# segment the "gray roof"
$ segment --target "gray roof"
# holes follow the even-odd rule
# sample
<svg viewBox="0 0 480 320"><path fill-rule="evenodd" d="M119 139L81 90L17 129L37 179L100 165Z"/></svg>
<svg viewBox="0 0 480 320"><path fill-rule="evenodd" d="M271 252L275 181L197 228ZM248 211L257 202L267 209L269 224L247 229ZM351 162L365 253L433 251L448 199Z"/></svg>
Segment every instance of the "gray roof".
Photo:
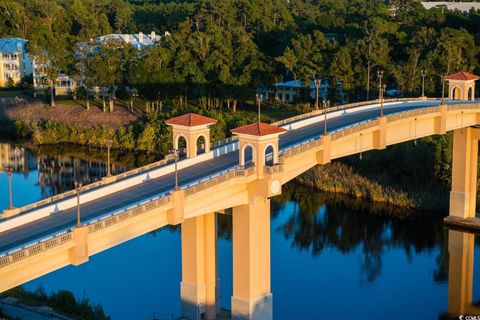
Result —
<svg viewBox="0 0 480 320"><path fill-rule="evenodd" d="M449 10L459 10L464 12L468 12L472 8L476 10L480 9L480 2L421 2L422 6L426 9L437 8L441 8L443 7Z"/></svg>
<svg viewBox="0 0 480 320"><path fill-rule="evenodd" d="M19 43L23 48L24 46L28 40L20 38L0 38L0 52L6 53L10 53L19 52L18 47Z"/></svg>

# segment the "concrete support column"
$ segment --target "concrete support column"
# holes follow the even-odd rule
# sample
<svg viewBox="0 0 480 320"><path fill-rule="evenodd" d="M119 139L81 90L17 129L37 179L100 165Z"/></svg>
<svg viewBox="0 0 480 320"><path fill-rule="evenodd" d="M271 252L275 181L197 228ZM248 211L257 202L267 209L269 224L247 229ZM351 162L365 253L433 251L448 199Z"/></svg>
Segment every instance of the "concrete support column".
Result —
<svg viewBox="0 0 480 320"><path fill-rule="evenodd" d="M217 268L217 229L215 212L210 214L188 219L183 222L181 227L182 247L182 271L181 294L181 306L182 316L184 319L195 320L200 319L203 312L206 319L216 319L216 290Z"/></svg>
<svg viewBox="0 0 480 320"><path fill-rule="evenodd" d="M378 118L379 122L379 129L373 133L373 145L374 149L381 150L386 148L386 133L387 117L383 116L382 116Z"/></svg>
<svg viewBox="0 0 480 320"><path fill-rule="evenodd" d="M464 315L468 313L472 302L473 274L474 248L474 235L457 231L449 230L449 264L448 297L448 311L449 315L456 317L460 315Z"/></svg>
<svg viewBox="0 0 480 320"><path fill-rule="evenodd" d="M88 226L83 226L79 227L72 228L72 237L75 244L73 248L69 249L69 257L71 264L77 266L86 262L89 260L88 247Z"/></svg>
<svg viewBox="0 0 480 320"><path fill-rule="evenodd" d="M272 297L270 285L270 200L264 197L256 197L254 201L248 205L244 205L233 208L233 295L231 300L232 310L232 320L242 320L246 319L265 320L272 320Z"/></svg>
<svg viewBox="0 0 480 320"><path fill-rule="evenodd" d="M330 163L331 159L331 135L329 134L327 135L323 135L321 139L322 139L323 148L321 151L317 152L317 160L318 164L325 164Z"/></svg>
<svg viewBox="0 0 480 320"><path fill-rule="evenodd" d="M476 208L477 172L478 150L478 140L473 137L473 128L462 128L454 131L453 145L452 176L452 189L450 195L450 215L463 218L471 218L475 217Z"/></svg>

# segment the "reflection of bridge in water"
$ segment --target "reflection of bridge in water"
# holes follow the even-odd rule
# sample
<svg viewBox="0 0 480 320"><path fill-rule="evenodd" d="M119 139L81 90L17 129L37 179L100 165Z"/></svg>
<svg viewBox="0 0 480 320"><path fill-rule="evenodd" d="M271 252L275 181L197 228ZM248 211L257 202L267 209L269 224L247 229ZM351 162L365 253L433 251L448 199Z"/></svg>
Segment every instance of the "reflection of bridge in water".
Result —
<svg viewBox="0 0 480 320"><path fill-rule="evenodd" d="M282 185L317 164L325 164L334 159L432 135L454 131L453 166L450 215L463 219L475 217L476 168L480 130L473 127L480 124L480 103L476 101L446 101L417 99L412 100L357 104L328 109L328 133L323 133L324 115L319 111L282 121L275 126L257 123L231 130L238 137L219 143L214 143L210 151L209 127L215 120L193 114L177 117L166 122L173 127L174 146L178 148L180 139L184 139L187 159L178 162L179 188L175 188L175 173L171 158L94 183L83 187L81 198L83 226L74 227L76 219L76 200L74 192L68 192L25 207L4 212L4 218L0 226L0 292L70 264L77 265L88 261L89 256L166 225L182 224L182 273L181 292L183 317L197 320L203 312L208 320L216 317L218 296L216 259L217 249L216 214L232 208L233 230L233 278L232 319L272 319L272 297L270 287L270 198L281 193ZM197 140L202 135L206 152L197 155ZM381 107L384 115L379 117Z"/></svg>

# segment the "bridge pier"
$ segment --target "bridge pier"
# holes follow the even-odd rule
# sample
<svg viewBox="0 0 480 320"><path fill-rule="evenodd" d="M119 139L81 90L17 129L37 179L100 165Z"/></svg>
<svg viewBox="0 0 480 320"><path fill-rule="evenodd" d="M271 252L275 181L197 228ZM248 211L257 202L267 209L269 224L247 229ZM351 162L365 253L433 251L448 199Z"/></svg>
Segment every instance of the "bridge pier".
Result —
<svg viewBox="0 0 480 320"><path fill-rule="evenodd" d="M247 319L258 320L270 320L273 318L272 313L272 297L270 285L270 200L262 196L255 196L251 204L238 206L233 208L233 295L231 299L232 316L232 320L243 320Z"/></svg>
<svg viewBox="0 0 480 320"><path fill-rule="evenodd" d="M182 318L192 320L197 320L201 319L201 315L205 312L205 319L215 319L217 311L217 292L216 288L217 278L217 230L216 217L215 213L211 213L204 215L184 220L181 226L182 258L181 306Z"/></svg>
<svg viewBox="0 0 480 320"><path fill-rule="evenodd" d="M474 257L474 234L465 233L459 231L449 230L448 251L449 249L449 267L448 290L448 312L450 316L455 317L468 314L472 311L473 267Z"/></svg>
<svg viewBox="0 0 480 320"><path fill-rule="evenodd" d="M477 172L478 158L478 140L480 136L480 129L472 128L463 128L454 131L453 146L452 175L452 188L450 194L450 208L449 212L450 216L462 218L474 218L476 211Z"/></svg>
<svg viewBox="0 0 480 320"><path fill-rule="evenodd" d="M74 243L74 247L70 248L68 253L70 262L72 265L77 266L86 262L89 260L88 245L88 226L79 226L81 227L76 227L72 229L72 236Z"/></svg>

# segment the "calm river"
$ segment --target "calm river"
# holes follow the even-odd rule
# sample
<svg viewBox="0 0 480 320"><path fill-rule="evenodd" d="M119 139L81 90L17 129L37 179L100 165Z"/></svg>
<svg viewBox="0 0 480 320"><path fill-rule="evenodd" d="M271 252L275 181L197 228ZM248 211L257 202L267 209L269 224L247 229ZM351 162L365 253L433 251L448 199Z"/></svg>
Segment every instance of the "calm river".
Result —
<svg viewBox="0 0 480 320"><path fill-rule="evenodd" d="M470 276L451 271L466 269L461 267L451 268L449 284L449 243L454 237L441 225L441 217L420 213L421 217L393 218L381 208L364 206L361 202L311 191L291 183L284 187L283 194L272 201L271 224L271 258L274 319L350 319L442 319L449 311L449 285L450 290L450 309L455 308L461 290L452 279L465 279L471 284ZM180 315L181 252L179 228L163 228L91 257L89 262L78 267L69 266L25 284L26 289L35 289L42 285L47 291L65 289L74 292L77 297L87 296L93 303L101 304L112 319L171 319ZM67 148L52 147L33 150L19 145L4 142L0 147L0 169L8 162L16 167L13 176L13 205L20 206L71 189L74 177L80 177L85 181L95 181L105 174L105 153ZM220 216L219 221L219 276L221 280L221 306L229 309L232 290L232 261L231 216ZM149 158L140 159L129 155L114 155L113 170L117 172L154 160ZM8 207L8 180L6 172L0 172L0 211ZM480 299L479 280L473 275L473 302ZM473 263L473 274L478 275L480 264ZM456 237L464 240L465 235L459 232Z"/></svg>

